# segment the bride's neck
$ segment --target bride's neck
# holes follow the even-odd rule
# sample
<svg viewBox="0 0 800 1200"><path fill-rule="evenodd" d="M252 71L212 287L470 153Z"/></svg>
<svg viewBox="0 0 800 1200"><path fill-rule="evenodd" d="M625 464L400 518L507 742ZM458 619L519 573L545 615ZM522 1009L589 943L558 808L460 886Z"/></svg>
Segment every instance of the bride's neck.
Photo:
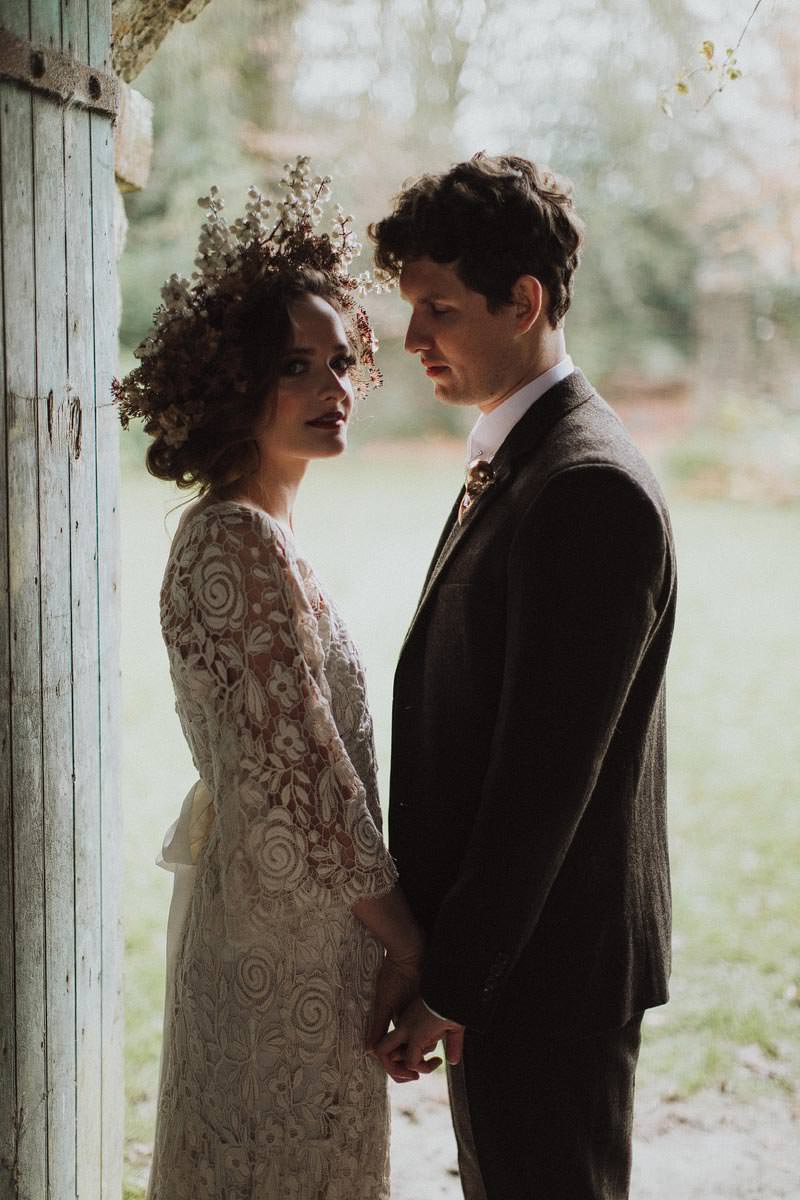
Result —
<svg viewBox="0 0 800 1200"><path fill-rule="evenodd" d="M259 471L228 489L227 499L241 501L263 510L291 530L295 499L308 464L302 460L291 460L285 463L273 463L263 462Z"/></svg>

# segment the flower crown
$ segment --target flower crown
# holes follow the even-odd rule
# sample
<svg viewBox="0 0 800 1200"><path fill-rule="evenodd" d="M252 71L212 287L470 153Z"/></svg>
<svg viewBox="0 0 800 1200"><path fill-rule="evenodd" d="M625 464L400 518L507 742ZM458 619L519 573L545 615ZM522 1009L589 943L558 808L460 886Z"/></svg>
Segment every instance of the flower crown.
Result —
<svg viewBox="0 0 800 1200"><path fill-rule="evenodd" d="M133 417L143 417L145 432L179 448L205 415L204 382L218 354L227 352L222 344L226 310L245 300L255 284L305 268L325 275L348 321L357 361L351 373L359 394L382 382L374 361L377 344L365 310L357 302L357 297L389 290L393 282L386 272L349 274L350 263L362 250L352 230L352 219L336 204L329 232L316 233L331 195L331 177L311 174L309 157L300 156L293 167L287 163L280 183L284 191L279 201L270 200L251 185L243 214L229 225L223 214L224 202L216 185L197 203L205 210L191 279L174 273L161 288L161 303L154 315L152 329L134 352L140 364L121 381L114 379L112 388L124 429ZM242 373L232 382L237 391L247 391L247 380Z"/></svg>

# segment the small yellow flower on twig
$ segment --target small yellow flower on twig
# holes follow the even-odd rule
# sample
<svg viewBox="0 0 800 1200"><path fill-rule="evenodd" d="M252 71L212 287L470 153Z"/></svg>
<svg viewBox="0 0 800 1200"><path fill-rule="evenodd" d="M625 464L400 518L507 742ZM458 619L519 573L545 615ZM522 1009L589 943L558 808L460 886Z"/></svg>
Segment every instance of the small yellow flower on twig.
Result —
<svg viewBox="0 0 800 1200"><path fill-rule="evenodd" d="M728 83L742 77L743 71L738 65L736 56L751 23L763 0L757 0L740 34L735 46L726 48L724 57L717 59L715 43L710 39L703 39L698 48L698 53L703 60L701 65L693 68L685 68L668 87L662 89L659 95L659 105L666 116L673 117L673 109L669 98L674 94L681 96L689 95L692 90L691 82L698 74L711 75L710 86L701 102L696 106L695 111L699 111L708 105L716 95L724 90Z"/></svg>

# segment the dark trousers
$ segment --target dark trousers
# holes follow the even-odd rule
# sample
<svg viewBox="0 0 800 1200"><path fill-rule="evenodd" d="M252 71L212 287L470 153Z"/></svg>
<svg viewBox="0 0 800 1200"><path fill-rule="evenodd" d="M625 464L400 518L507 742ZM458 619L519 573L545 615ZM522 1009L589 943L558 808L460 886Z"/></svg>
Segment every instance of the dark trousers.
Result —
<svg viewBox="0 0 800 1200"><path fill-rule="evenodd" d="M625 1200L629 1196L634 1079L639 1050L642 1013L618 1030L574 1038L564 1033L533 1037L526 1027L480 1034L467 1031L463 1061L458 1067L448 1067L448 1080L464 1200Z"/></svg>

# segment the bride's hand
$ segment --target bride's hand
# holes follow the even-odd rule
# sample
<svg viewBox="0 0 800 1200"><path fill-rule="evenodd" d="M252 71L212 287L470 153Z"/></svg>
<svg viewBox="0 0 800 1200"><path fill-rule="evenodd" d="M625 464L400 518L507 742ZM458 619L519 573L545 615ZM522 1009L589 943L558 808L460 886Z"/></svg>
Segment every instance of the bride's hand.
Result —
<svg viewBox="0 0 800 1200"><path fill-rule="evenodd" d="M396 1025L402 1014L418 996L421 955L399 959L387 952L377 979L372 1021L367 1043L368 1051L377 1053L376 1047L387 1034L390 1021ZM379 1056L383 1067L395 1082L402 1083L417 1080L422 1073L430 1073L442 1063L440 1058L423 1059L413 1070L405 1062L406 1045L394 1047L393 1053ZM425 1054L435 1049L435 1042L425 1047Z"/></svg>
<svg viewBox="0 0 800 1200"><path fill-rule="evenodd" d="M376 897L366 897L359 900L352 907L353 913L386 948L385 956L377 977L372 1014L366 1042L366 1049L372 1052L385 1035L392 1020L396 1021L418 992L424 947L423 936L398 885L389 892ZM417 1079L420 1072L409 1070L401 1060L403 1056L397 1051L397 1061L385 1066L390 1075L399 1082Z"/></svg>
<svg viewBox="0 0 800 1200"><path fill-rule="evenodd" d="M387 1032L390 1022L397 1019L418 992L421 956L417 954L410 954L400 957L387 952L377 977L371 1022L367 1039L367 1050L373 1050Z"/></svg>

